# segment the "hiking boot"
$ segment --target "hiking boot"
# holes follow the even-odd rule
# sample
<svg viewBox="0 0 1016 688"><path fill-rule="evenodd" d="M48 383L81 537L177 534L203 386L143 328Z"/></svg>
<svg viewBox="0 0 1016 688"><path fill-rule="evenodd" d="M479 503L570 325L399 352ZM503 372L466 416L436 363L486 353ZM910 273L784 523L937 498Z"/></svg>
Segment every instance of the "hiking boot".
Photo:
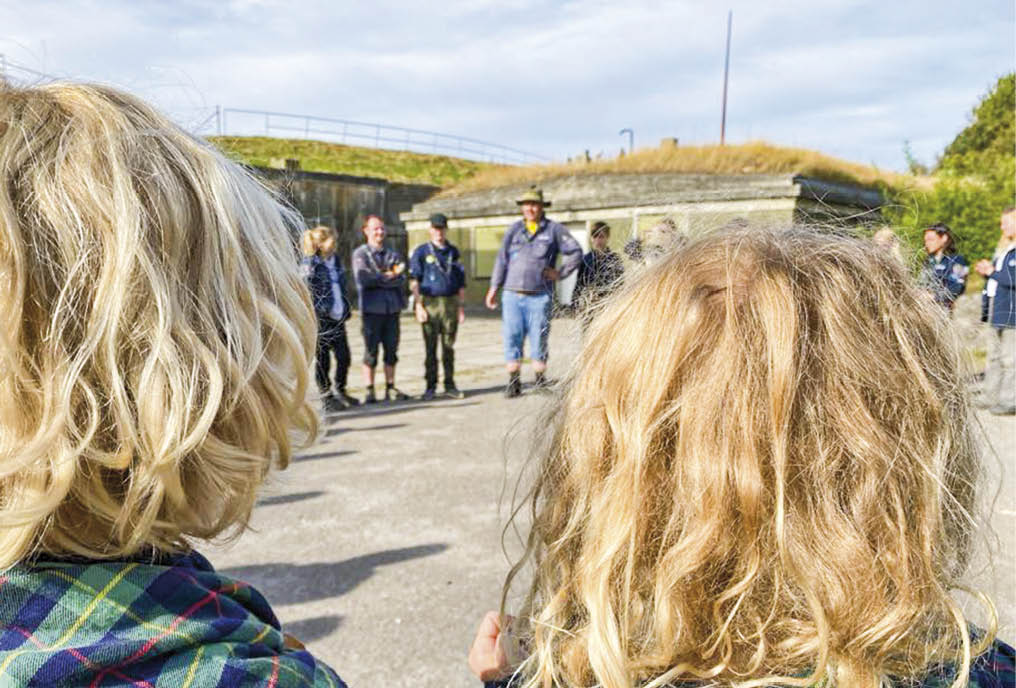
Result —
<svg viewBox="0 0 1016 688"><path fill-rule="evenodd" d="M345 389L340 389L337 396L338 399L345 403L346 408L353 407L360 405L360 401L356 398L348 394Z"/></svg>
<svg viewBox="0 0 1016 688"><path fill-rule="evenodd" d="M541 392L546 392L550 391L551 383L546 377L544 373L540 372L535 374L535 377L533 385L534 390Z"/></svg>
<svg viewBox="0 0 1016 688"><path fill-rule="evenodd" d="M456 399L463 399L466 395L453 384L445 386L444 394L449 397Z"/></svg>
<svg viewBox="0 0 1016 688"><path fill-rule="evenodd" d="M377 403L377 399L375 393L374 387L369 387L366 392L363 404L372 404Z"/></svg>
<svg viewBox="0 0 1016 688"><path fill-rule="evenodd" d="M431 401L435 399L436 395L434 388L427 388L421 397L421 401Z"/></svg>
<svg viewBox="0 0 1016 688"><path fill-rule="evenodd" d="M410 396L401 391L393 385L387 385L385 392L385 402L396 401L404 401L410 399Z"/></svg>
<svg viewBox="0 0 1016 688"><path fill-rule="evenodd" d="M519 377L516 375L510 378L507 386L506 386L504 394L505 398L515 398L521 396L522 392L521 381Z"/></svg>

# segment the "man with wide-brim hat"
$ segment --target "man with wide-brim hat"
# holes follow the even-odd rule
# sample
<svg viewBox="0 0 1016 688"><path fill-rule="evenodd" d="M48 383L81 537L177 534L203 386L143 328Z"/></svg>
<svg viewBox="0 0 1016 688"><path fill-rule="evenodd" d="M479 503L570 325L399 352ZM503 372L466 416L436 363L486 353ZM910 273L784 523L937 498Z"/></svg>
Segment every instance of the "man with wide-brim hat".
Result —
<svg viewBox="0 0 1016 688"><path fill-rule="evenodd" d="M497 291L503 288L502 303L503 334L506 366L509 380L504 394L510 398L521 395L520 371L524 342L528 337L536 387L546 386L545 372L547 363L550 320L555 282L568 276L578 268L582 258L582 248L564 226L545 217L543 209L552 205L544 197L543 190L533 185L516 199L523 217L509 227L497 256L485 302L489 309L497 309ZM560 268L556 267L559 254L562 258Z"/></svg>

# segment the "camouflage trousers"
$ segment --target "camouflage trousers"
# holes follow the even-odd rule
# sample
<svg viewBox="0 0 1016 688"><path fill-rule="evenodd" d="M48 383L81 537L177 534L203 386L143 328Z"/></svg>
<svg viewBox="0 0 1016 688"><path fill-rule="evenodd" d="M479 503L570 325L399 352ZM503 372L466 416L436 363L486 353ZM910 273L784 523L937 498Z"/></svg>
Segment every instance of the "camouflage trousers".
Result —
<svg viewBox="0 0 1016 688"><path fill-rule="evenodd" d="M445 388L454 387L454 347L458 326L458 298L454 296L422 296L421 299L428 316L427 321L421 325L425 347L425 377L427 389L436 389L438 378L437 348L440 343Z"/></svg>

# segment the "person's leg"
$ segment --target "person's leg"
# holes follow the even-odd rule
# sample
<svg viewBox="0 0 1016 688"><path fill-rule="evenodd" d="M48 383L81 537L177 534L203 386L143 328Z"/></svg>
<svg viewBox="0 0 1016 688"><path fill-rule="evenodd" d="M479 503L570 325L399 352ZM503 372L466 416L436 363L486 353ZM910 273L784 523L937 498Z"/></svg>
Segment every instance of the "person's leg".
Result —
<svg viewBox="0 0 1016 688"><path fill-rule="evenodd" d="M365 347L363 362L363 368L364 382L366 390L364 402L369 403L377 402L374 388L375 376L380 338L380 329L376 314L364 313L362 317L362 330Z"/></svg>
<svg viewBox="0 0 1016 688"><path fill-rule="evenodd" d="M523 339L525 332L525 318L520 300L523 296L512 291L506 290L502 292L502 329L506 370L509 378L508 385L504 394L508 397L515 397L521 395L521 385L519 376L522 354Z"/></svg>
<svg viewBox="0 0 1016 688"><path fill-rule="evenodd" d="M535 377L535 382L538 387L546 384L545 372L547 365L550 322L550 315L552 299L549 294L528 297L530 301L527 316L527 329Z"/></svg>
<svg viewBox="0 0 1016 688"><path fill-rule="evenodd" d="M429 317L421 326L424 341L425 353L425 360L424 369L426 390L431 391L435 390L437 385L437 348L439 333L439 324L436 320L436 307L429 300L424 303L430 306L426 308Z"/></svg>
<svg viewBox="0 0 1016 688"><path fill-rule="evenodd" d="M989 342L986 365L983 380L980 387L980 391L976 399L976 405L982 408L992 408L998 403L1002 373L1002 360L1003 356L1002 339L1003 330L989 326Z"/></svg>
<svg viewBox="0 0 1016 688"><path fill-rule="evenodd" d="M1003 328L998 331L999 365L999 382L995 398L997 403L991 409L992 413L1000 415L1016 415L1016 329L1010 328Z"/></svg>
<svg viewBox="0 0 1016 688"><path fill-rule="evenodd" d="M385 317L382 340L384 351L384 369L386 381L385 399L389 401L393 400L400 401L410 398L395 387L395 377L396 365L398 360L397 353L400 335L400 315L396 313Z"/></svg>
<svg viewBox="0 0 1016 688"><path fill-rule="evenodd" d="M326 333L320 320L316 344L315 369L315 377L318 388L323 397L331 393L329 383L330 353Z"/></svg>
<svg viewBox="0 0 1016 688"><path fill-rule="evenodd" d="M451 393L455 396L459 395L454 379L455 353L454 348L458 324L457 309L454 297L446 300L443 318L442 336L441 341L444 382L445 391Z"/></svg>
<svg viewBox="0 0 1016 688"><path fill-rule="evenodd" d="M337 398L347 406L359 405L359 401L347 393L348 373L351 363L351 354L345 324L341 322L336 329L336 335L334 339L334 350L336 359L335 388Z"/></svg>

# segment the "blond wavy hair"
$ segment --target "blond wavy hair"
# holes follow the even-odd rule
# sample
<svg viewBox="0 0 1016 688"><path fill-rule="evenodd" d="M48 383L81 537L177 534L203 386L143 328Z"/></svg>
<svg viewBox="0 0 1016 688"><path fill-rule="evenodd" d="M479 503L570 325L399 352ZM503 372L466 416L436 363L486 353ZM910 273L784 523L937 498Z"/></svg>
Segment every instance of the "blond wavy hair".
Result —
<svg viewBox="0 0 1016 688"><path fill-rule="evenodd" d="M323 225L319 225L303 231L301 242L301 248L302 252L305 257L311 257L321 251L328 256L334 254L337 248L337 236L334 230L330 227Z"/></svg>
<svg viewBox="0 0 1016 688"><path fill-rule="evenodd" d="M294 443L315 435L317 419L306 398L316 323L296 266L297 252L290 233L302 224L249 174L139 100L106 87L60 83L23 88L0 84L0 298L0 571L33 556L127 557L146 551L185 551L189 538L211 538L247 523L258 487L272 462L285 468Z"/></svg>
<svg viewBox="0 0 1016 688"><path fill-rule="evenodd" d="M971 658L989 644L995 630L972 640L962 610L950 595L967 561L979 458L971 412L961 384L962 361L943 312L917 287L901 262L867 241L806 228L729 227L672 251L626 282L591 322L577 360L550 412L530 504L532 521L526 552L506 580L502 608L520 571L533 569L521 616L523 644L531 654L518 670L526 687L587 686L652 688L690 681L742 686L875 686L886 680L918 676L939 661L957 665L956 686L965 684Z"/></svg>

